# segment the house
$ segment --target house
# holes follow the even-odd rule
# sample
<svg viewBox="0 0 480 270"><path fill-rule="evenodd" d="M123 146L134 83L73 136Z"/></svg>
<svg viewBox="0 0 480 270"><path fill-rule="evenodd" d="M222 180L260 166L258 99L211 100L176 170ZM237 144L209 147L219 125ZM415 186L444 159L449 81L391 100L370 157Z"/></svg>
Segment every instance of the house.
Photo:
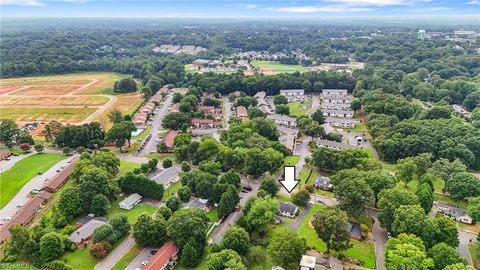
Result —
<svg viewBox="0 0 480 270"><path fill-rule="evenodd" d="M302 255L302 257L300 263L300 270L314 270L316 265L316 257L306 255Z"/></svg>
<svg viewBox="0 0 480 270"><path fill-rule="evenodd" d="M290 128L282 126L278 126L277 128L280 132L280 136L278 141L288 149L290 155L294 153L296 144L296 141L299 136L300 132L300 130L295 128Z"/></svg>
<svg viewBox="0 0 480 270"><path fill-rule="evenodd" d="M49 181L47 185L42 188L42 189L51 193L52 193L56 192L59 188L63 186L71 173L73 172L77 158L76 158L72 160L72 162L61 171L52 179Z"/></svg>
<svg viewBox="0 0 480 270"><path fill-rule="evenodd" d="M331 110L349 110L351 107L352 106L348 103L336 103L324 102L321 104L321 108L324 110L328 109Z"/></svg>
<svg viewBox="0 0 480 270"><path fill-rule="evenodd" d="M262 91L258 92L253 96L257 99L264 99L266 96L266 92Z"/></svg>
<svg viewBox="0 0 480 270"><path fill-rule="evenodd" d="M163 139L163 143L164 142L166 146L169 151L173 150L174 146L174 140L178 134L178 132L174 130L170 130L164 135Z"/></svg>
<svg viewBox="0 0 480 270"><path fill-rule="evenodd" d="M119 203L119 208L129 210L133 209L133 208L141 202L142 198L142 196L137 193L133 193L127 197Z"/></svg>
<svg viewBox="0 0 480 270"><path fill-rule="evenodd" d="M197 137L199 137L207 135L214 136L212 135L218 132L218 129L214 128L211 129L192 129L191 132L192 136Z"/></svg>
<svg viewBox="0 0 480 270"><path fill-rule="evenodd" d="M284 202L280 202L279 213L283 216L292 218L296 216L298 213L298 207L291 203Z"/></svg>
<svg viewBox="0 0 480 270"><path fill-rule="evenodd" d="M358 121L354 119L350 118L342 118L330 117L326 117L325 119L325 123L333 127L344 128L351 128L355 127L356 124L358 124Z"/></svg>
<svg viewBox="0 0 480 270"><path fill-rule="evenodd" d="M284 96L287 98L288 102L305 101L306 99L305 92L304 94L304 89L287 89L285 90L280 90L280 95Z"/></svg>
<svg viewBox="0 0 480 270"><path fill-rule="evenodd" d="M164 170L160 173L154 176L152 179L153 180L160 184L164 184L164 185L169 183L178 181L179 177L180 169L178 166L173 166Z"/></svg>
<svg viewBox="0 0 480 270"><path fill-rule="evenodd" d="M215 120L219 121L218 120L222 119L223 113L222 115L222 110L213 106L205 106L199 105L198 107L197 105L197 110L200 111L204 112L204 116L211 115Z"/></svg>
<svg viewBox="0 0 480 270"><path fill-rule="evenodd" d="M135 115L133 122L136 128L140 129L145 128L146 123L148 118L148 114L143 112L140 112Z"/></svg>
<svg viewBox="0 0 480 270"><path fill-rule="evenodd" d="M178 249L176 245L172 242L167 242L159 249L153 257L151 257L147 264L141 270L156 270L173 269L176 264L177 260Z"/></svg>
<svg viewBox="0 0 480 270"><path fill-rule="evenodd" d="M323 95L322 93L322 102L327 103L343 103L350 104L353 98L351 96L347 95L330 94L326 95L328 94Z"/></svg>
<svg viewBox="0 0 480 270"><path fill-rule="evenodd" d="M439 202L437 204L437 212L445 215L459 222L461 222L467 224L473 224L473 220L467 213L465 209L458 208Z"/></svg>
<svg viewBox="0 0 480 270"><path fill-rule="evenodd" d="M179 107L179 103L176 103L172 105L170 109L170 113L176 113L180 112Z"/></svg>
<svg viewBox="0 0 480 270"><path fill-rule="evenodd" d="M212 119L205 119L197 118L193 118L192 121L192 127L197 128L217 128L221 127L221 122L216 121Z"/></svg>
<svg viewBox="0 0 480 270"><path fill-rule="evenodd" d="M74 243L77 247L80 247L90 240L95 230L96 229L101 226L107 224L108 222L102 219L93 218L85 224L79 228L70 235L69 240Z"/></svg>
<svg viewBox="0 0 480 270"><path fill-rule="evenodd" d="M342 95L346 96L348 93L349 92L345 89L323 89L322 91L322 95Z"/></svg>
<svg viewBox="0 0 480 270"><path fill-rule="evenodd" d="M355 146L349 144L341 143L334 141L326 140L322 139L318 139L316 144L317 144L318 147L324 147L333 149L337 150L341 150L351 148L355 148Z"/></svg>
<svg viewBox="0 0 480 270"><path fill-rule="evenodd" d="M278 126L292 127L296 127L297 123L296 122L296 118L294 118L284 115L277 114L273 114L271 115L267 115L267 119L273 120Z"/></svg>
<svg viewBox="0 0 480 270"><path fill-rule="evenodd" d="M332 191L334 187L329 178L324 176L319 176L321 177L316 177L314 183L314 187L323 190L328 191Z"/></svg>
<svg viewBox="0 0 480 270"><path fill-rule="evenodd" d="M12 155L10 150L6 149L2 149L1 151L0 149L0 161L1 161L11 156Z"/></svg>
<svg viewBox="0 0 480 270"><path fill-rule="evenodd" d="M204 68L204 67L208 66L208 65L210 62L210 60L202 59L197 59L192 62L192 65L196 67L198 69Z"/></svg>
<svg viewBox="0 0 480 270"><path fill-rule="evenodd" d="M243 106L239 106L237 107L236 108L236 113L237 117L242 118L240 119L244 120L248 119L248 114L247 109Z"/></svg>
<svg viewBox="0 0 480 270"><path fill-rule="evenodd" d="M342 110L330 109L326 109L322 111L324 117L343 118L353 118L354 115L354 111L352 110Z"/></svg>

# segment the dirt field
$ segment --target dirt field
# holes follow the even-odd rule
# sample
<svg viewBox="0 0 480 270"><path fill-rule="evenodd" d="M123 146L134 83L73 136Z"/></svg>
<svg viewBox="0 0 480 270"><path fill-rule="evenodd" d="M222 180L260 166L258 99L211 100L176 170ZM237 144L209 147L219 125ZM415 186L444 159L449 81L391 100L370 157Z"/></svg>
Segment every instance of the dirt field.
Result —
<svg viewBox="0 0 480 270"><path fill-rule="evenodd" d="M80 124L106 119L109 111L116 108L126 114L131 113L141 104L141 97L138 93L120 94L113 93L113 83L127 76L113 73L79 73L53 76L30 77L0 80L0 105L2 109L0 118L11 118L22 124L35 121L44 122L55 120L65 123ZM106 127L110 126L108 121L102 121Z"/></svg>

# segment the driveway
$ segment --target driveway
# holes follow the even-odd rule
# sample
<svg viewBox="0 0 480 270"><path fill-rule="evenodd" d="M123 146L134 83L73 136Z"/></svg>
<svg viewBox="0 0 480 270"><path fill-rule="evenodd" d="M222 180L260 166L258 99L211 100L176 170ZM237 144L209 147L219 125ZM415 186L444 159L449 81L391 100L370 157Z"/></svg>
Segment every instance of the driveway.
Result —
<svg viewBox="0 0 480 270"><path fill-rule="evenodd" d="M469 253L468 250L468 245L472 243L476 242L477 235L475 234L460 230L459 231L459 245L457 248L461 256L465 258L469 264L473 266L472 258L471 258Z"/></svg>
<svg viewBox="0 0 480 270"><path fill-rule="evenodd" d="M297 180L301 170L302 170L306 163L305 161L306 157L312 156L309 148L309 144L312 140L312 137L308 136L306 136L301 143L296 145L295 149L294 154L300 156L300 160L299 161L295 166L295 172L296 178ZM282 185L279 190L280 194L287 195L291 195L287 191ZM276 178L278 179L282 179L282 174L281 174ZM300 186L295 187L298 189L299 187Z"/></svg>
<svg viewBox="0 0 480 270"><path fill-rule="evenodd" d="M24 185L20 191L16 194L4 208L0 210L0 217L13 216L19 209L16 205L21 205L26 203L29 199L30 191L34 188L40 189L48 183L48 179L52 179L53 177L57 175L57 170L60 170L62 166L68 165L67 161L68 162L73 160L77 156L71 156L57 163L48 170L41 175L37 175Z"/></svg>
<svg viewBox="0 0 480 270"><path fill-rule="evenodd" d="M153 119L152 120L152 128L150 132L152 135L146 144L144 148L138 155L143 157L144 155L148 154L153 151L154 152L156 152L156 140L158 137L158 131L162 125L162 121L164 117L167 113L168 109L171 105L173 96L171 93L170 95L168 95L166 100L161 103L161 107L156 113Z"/></svg>
<svg viewBox="0 0 480 270"><path fill-rule="evenodd" d="M310 202L305 208L296 218L293 223L288 224L289 227L294 231L296 231L305 218L311 208L312 204Z"/></svg>
<svg viewBox="0 0 480 270"><path fill-rule="evenodd" d="M147 261L153 256L151 253L152 251L157 250L158 250L158 248L154 248L146 247L148 248L144 248L130 263L125 269L126 270L134 270L138 268L142 269L141 268L143 267L142 262Z"/></svg>
<svg viewBox="0 0 480 270"><path fill-rule="evenodd" d="M9 157L9 160L4 160L0 161L0 173L2 173L14 166L17 162L25 158L34 154L36 154L32 152L32 153L17 156L13 156L13 155Z"/></svg>
<svg viewBox="0 0 480 270"><path fill-rule="evenodd" d="M133 237L129 236L118 246L105 258L101 261L95 265L94 269L97 270L111 269L129 250L135 246L135 241Z"/></svg>

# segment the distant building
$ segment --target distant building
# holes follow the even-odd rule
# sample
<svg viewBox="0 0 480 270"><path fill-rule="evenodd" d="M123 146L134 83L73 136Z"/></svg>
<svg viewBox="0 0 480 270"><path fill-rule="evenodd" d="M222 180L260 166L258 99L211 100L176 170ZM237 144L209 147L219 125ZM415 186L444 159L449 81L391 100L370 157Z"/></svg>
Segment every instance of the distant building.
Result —
<svg viewBox="0 0 480 270"><path fill-rule="evenodd" d="M95 230L96 229L101 226L107 224L107 222L106 221L94 218L95 219L92 219L75 231L70 235L69 240L74 243L77 247L81 247L82 246L90 240Z"/></svg>
<svg viewBox="0 0 480 270"><path fill-rule="evenodd" d="M214 134L218 132L218 129L214 128L210 129L192 129L191 132L192 136L197 137L199 137L207 135L213 136Z"/></svg>
<svg viewBox="0 0 480 270"><path fill-rule="evenodd" d="M342 95L346 96L348 93L347 89L323 89L322 91L322 95Z"/></svg>
<svg viewBox="0 0 480 270"><path fill-rule="evenodd" d="M330 94L322 94L322 102L325 103L343 103L350 104L353 98L349 95Z"/></svg>
<svg viewBox="0 0 480 270"><path fill-rule="evenodd" d="M296 127L297 123L296 122L296 118L294 118L284 115L277 114L273 114L271 115L267 115L267 119L273 120L276 124L280 126L291 127Z"/></svg>
<svg viewBox="0 0 480 270"><path fill-rule="evenodd" d="M133 208L141 202L142 198L142 196L137 193L134 193L127 197L119 203L119 208L129 210L133 209Z"/></svg>
<svg viewBox="0 0 480 270"><path fill-rule="evenodd" d="M285 96L289 102L305 101L306 99L305 93L304 89L288 89L286 90L280 90L280 95Z"/></svg>
<svg viewBox="0 0 480 270"><path fill-rule="evenodd" d="M324 117L343 118L353 118L354 114L354 111L352 110L340 110L330 109L326 109L322 111Z"/></svg>
<svg viewBox="0 0 480 270"><path fill-rule="evenodd" d="M239 106L237 107L236 108L236 113L237 117L242 118L240 119L244 120L248 119L248 113L247 109L243 106Z"/></svg>
<svg viewBox="0 0 480 270"><path fill-rule="evenodd" d="M459 222L461 222L467 224L471 224L473 223L473 219L468 215L465 209L463 209L451 206L446 204L441 203L437 203L437 212L445 215Z"/></svg>
<svg viewBox="0 0 480 270"><path fill-rule="evenodd" d="M417 39L422 40L424 40L426 37L426 31L422 29L423 30L419 30L417 34Z"/></svg>
<svg viewBox="0 0 480 270"><path fill-rule="evenodd" d="M322 139L318 139L316 144L317 144L318 147L324 147L333 149L337 150L341 150L351 148L355 148L355 146L349 144L341 143L334 141L326 140Z"/></svg>
<svg viewBox="0 0 480 270"><path fill-rule="evenodd" d="M475 38L477 35L478 34L474 31L457 30L459 31L454 31L454 36L460 38Z"/></svg>
<svg viewBox="0 0 480 270"><path fill-rule="evenodd" d="M221 122L215 121L213 119L209 119L193 118L192 121L192 127L197 128L217 128L221 127Z"/></svg>
<svg viewBox="0 0 480 270"><path fill-rule="evenodd" d="M73 159L69 165L68 165L63 169L49 181L47 185L42 188L42 189L47 191L51 193L55 192L61 187L65 184L66 181L69 176L73 171L75 167L75 164L78 159L76 158L74 159Z"/></svg>
<svg viewBox="0 0 480 270"><path fill-rule="evenodd" d="M170 130L164 135L163 139L163 143L164 142L168 150L170 151L174 149L174 140L178 134L178 132L174 130Z"/></svg>
<svg viewBox="0 0 480 270"><path fill-rule="evenodd" d="M315 270L316 264L316 257L306 255L302 255L302 257L300 263L300 270Z"/></svg>
<svg viewBox="0 0 480 270"><path fill-rule="evenodd" d="M152 178L154 181L160 184L165 184L163 185L169 184L169 183L178 181L179 177L180 169L178 166L173 166L171 167L166 169Z"/></svg>
<svg viewBox="0 0 480 270"><path fill-rule="evenodd" d="M291 203L284 202L280 202L279 213L283 216L291 218L295 217L298 213L298 207Z"/></svg>
<svg viewBox="0 0 480 270"><path fill-rule="evenodd" d="M141 269L146 270L156 270L173 269L177 262L177 255L179 250L176 245L172 242L167 242L156 252L154 256L151 257L146 265Z"/></svg>
<svg viewBox="0 0 480 270"><path fill-rule="evenodd" d="M332 110L350 110L351 108L351 104L347 103L338 103L322 102L321 106L322 110L327 110L325 109Z"/></svg>

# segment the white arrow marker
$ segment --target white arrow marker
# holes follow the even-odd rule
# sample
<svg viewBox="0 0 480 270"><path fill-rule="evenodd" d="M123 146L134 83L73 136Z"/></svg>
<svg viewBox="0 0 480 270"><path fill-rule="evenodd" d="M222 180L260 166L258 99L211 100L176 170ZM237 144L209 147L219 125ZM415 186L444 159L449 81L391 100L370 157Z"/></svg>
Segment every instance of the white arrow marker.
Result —
<svg viewBox="0 0 480 270"><path fill-rule="evenodd" d="M284 169L284 180L280 180L280 182L285 189L286 189L288 193L291 193L300 181L296 180L295 179L295 167L293 166L285 166Z"/></svg>

